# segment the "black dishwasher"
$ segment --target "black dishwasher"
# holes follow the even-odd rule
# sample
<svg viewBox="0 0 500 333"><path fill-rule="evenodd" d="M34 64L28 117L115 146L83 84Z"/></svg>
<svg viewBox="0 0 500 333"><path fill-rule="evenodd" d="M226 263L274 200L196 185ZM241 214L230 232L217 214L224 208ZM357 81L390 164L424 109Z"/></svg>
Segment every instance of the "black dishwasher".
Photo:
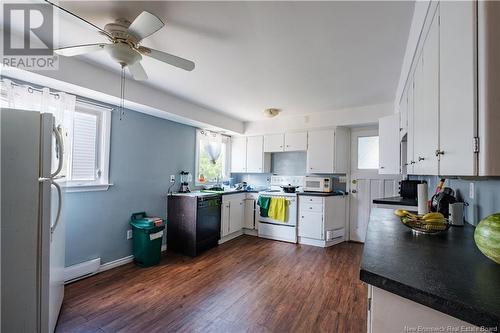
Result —
<svg viewBox="0 0 500 333"><path fill-rule="evenodd" d="M197 253L205 250L217 245L220 238L221 208L221 196L207 197L202 196L197 198L196 236L197 240L197 244L196 249Z"/></svg>
<svg viewBox="0 0 500 333"><path fill-rule="evenodd" d="M220 237L221 201L221 196L216 194L212 195L174 195L168 197L167 246L168 250L191 256L195 256L204 251L218 245L218 241Z"/></svg>

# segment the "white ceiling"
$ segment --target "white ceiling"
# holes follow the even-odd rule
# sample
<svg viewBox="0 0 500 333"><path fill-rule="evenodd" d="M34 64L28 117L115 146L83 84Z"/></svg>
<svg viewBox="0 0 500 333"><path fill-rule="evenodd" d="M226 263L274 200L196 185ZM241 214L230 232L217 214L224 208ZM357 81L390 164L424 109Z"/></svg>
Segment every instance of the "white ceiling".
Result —
<svg viewBox="0 0 500 333"><path fill-rule="evenodd" d="M143 64L150 78L146 83L247 122L264 118L262 111L269 106L283 109L283 116L315 113L350 107L381 103L393 100L398 80L412 16L414 3L406 1L334 2L178 2L154 1L61 1L60 5L74 12L101 27L119 17L125 17L131 21L143 10L150 11L166 22L166 27L144 41L143 45L171 53L195 61L196 67L193 72L186 72L158 62L153 59L143 59ZM95 31L72 18L62 15L60 46L66 46L104 41ZM103 51L84 57L86 61L120 71L118 66Z"/></svg>

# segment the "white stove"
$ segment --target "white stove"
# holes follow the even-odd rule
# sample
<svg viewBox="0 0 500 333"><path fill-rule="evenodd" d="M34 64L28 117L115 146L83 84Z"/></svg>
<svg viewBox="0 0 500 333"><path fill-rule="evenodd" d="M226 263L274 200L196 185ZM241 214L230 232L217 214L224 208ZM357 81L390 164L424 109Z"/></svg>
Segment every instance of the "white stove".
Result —
<svg viewBox="0 0 500 333"><path fill-rule="evenodd" d="M259 195L273 197L285 197L288 203L287 208L285 221L278 221L268 217L261 216L259 209L258 224L258 236L260 237L288 242L297 243L297 193L284 193L281 186L289 185L303 187L304 176L271 176L271 189L268 191L260 192Z"/></svg>

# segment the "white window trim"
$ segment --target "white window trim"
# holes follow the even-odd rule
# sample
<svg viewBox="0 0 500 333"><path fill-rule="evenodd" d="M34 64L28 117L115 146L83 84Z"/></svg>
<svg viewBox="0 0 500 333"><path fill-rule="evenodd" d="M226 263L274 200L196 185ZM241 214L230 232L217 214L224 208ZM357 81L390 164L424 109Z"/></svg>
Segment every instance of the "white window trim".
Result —
<svg viewBox="0 0 500 333"><path fill-rule="evenodd" d="M91 182L79 181L73 181L69 180L64 183L65 192L71 193L74 192L102 191L107 191L112 184L109 180L110 149L111 119L111 113L113 109L105 106L96 105L96 104L80 100L76 101L77 108L85 108L92 112L100 112L99 137L99 143L98 158L101 175L100 180ZM68 174L71 175L71 163L68 164ZM67 153L72 154L72 149Z"/></svg>
<svg viewBox="0 0 500 333"><path fill-rule="evenodd" d="M202 138L201 129L197 129L196 132L195 155L195 168L194 183L196 187L205 186L215 185L215 182L204 182L202 183L198 182L199 160L199 152L200 148L199 146L201 138ZM230 168L230 159L231 145L231 141L229 136L222 135L222 142L226 144L226 149L225 154L226 158L225 163L225 169L226 173L223 178L229 177L231 172L229 168ZM222 179L219 181L222 183Z"/></svg>

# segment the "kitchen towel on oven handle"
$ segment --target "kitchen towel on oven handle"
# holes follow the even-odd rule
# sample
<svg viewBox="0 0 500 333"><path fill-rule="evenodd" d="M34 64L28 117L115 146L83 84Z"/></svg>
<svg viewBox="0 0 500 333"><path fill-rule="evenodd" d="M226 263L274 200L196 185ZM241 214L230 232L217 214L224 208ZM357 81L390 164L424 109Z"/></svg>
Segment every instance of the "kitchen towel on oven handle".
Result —
<svg viewBox="0 0 500 333"><path fill-rule="evenodd" d="M268 214L270 218L277 221L284 222L286 221L286 209L288 202L287 198L281 197L273 197L270 202Z"/></svg>
<svg viewBox="0 0 500 333"><path fill-rule="evenodd" d="M270 197L260 196L259 197L257 201L257 204L260 208L260 216L263 217L268 217L268 212L270 204L271 199Z"/></svg>

